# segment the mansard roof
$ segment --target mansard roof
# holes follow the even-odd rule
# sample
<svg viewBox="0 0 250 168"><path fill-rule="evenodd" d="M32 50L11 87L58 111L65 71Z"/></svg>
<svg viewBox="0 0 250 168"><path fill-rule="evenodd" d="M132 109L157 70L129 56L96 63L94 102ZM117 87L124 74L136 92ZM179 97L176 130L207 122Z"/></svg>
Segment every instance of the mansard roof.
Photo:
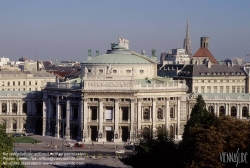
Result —
<svg viewBox="0 0 250 168"><path fill-rule="evenodd" d="M200 47L197 51L193 56L194 58L205 57L209 59L212 64L218 64L217 60L216 60L209 50L208 48L204 47Z"/></svg>
<svg viewBox="0 0 250 168"><path fill-rule="evenodd" d="M186 76L190 77L197 76L245 76L245 74L241 67L238 65L229 66L225 65L211 65L211 69L210 67L209 69L207 65L186 65L181 71L178 75L179 76Z"/></svg>

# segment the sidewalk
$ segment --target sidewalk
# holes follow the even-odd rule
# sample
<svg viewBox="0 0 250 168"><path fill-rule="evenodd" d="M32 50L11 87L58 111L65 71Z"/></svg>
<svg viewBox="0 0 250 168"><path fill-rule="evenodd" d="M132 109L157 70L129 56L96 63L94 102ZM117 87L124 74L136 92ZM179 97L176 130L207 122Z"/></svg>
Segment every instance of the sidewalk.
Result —
<svg viewBox="0 0 250 168"><path fill-rule="evenodd" d="M24 143L15 143L15 148L19 150L25 151L29 150L38 151L48 151L46 152L53 151L60 151L62 150L63 140L55 137L42 136L36 135L35 136L31 136L31 138L33 138L37 140L43 141L43 143L36 144ZM103 144L102 142L93 142L93 144L92 146L92 142L86 143L83 142L84 146L84 148L77 148L73 147L73 148L64 147L64 150L68 152L70 151L75 152L73 151L89 152L91 151L114 152L121 149L127 152L131 152L133 147L134 146L130 145L124 146L124 143L120 143L108 142ZM72 140L67 142L75 143L78 141ZM55 146L56 144L57 148L55 150ZM48 145L50 145L50 148L48 148ZM66 143L66 140L63 142Z"/></svg>

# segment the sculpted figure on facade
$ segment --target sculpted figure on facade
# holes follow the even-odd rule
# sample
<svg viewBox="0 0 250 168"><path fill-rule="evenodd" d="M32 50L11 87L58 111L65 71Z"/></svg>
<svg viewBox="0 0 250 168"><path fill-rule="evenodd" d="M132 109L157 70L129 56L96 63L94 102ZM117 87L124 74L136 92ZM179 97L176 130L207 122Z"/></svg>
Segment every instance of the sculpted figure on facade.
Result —
<svg viewBox="0 0 250 168"><path fill-rule="evenodd" d="M107 74L111 74L112 73L112 69L111 65L107 65Z"/></svg>
<svg viewBox="0 0 250 168"><path fill-rule="evenodd" d="M87 75L88 71L87 67L85 67L85 77Z"/></svg>

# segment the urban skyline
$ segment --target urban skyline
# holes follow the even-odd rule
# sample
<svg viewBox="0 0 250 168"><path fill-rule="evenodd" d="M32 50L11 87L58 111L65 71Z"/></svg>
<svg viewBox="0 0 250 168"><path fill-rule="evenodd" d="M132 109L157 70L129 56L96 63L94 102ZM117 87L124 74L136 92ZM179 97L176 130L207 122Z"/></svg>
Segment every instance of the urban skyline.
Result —
<svg viewBox="0 0 250 168"><path fill-rule="evenodd" d="M21 57L27 57L31 59L54 60L75 60L81 62L87 60L88 49L92 49L92 55L95 56L95 50L99 50L100 54L104 54L110 47L110 43L117 42L118 37L124 37L130 41L130 49L139 53L144 49L147 55L151 56L151 49L157 49L158 61L161 52L167 52L174 48L182 48L186 32L186 26L187 18L189 18L189 28L192 45L192 54L195 54L200 45L200 37L205 36L210 37L210 50L217 60L236 57L245 58L245 61L249 61L246 55L250 53L249 49L250 45L250 23L247 21L250 15L248 8L250 2L246 1L237 2L233 1L222 3L215 1L202 2L193 0L188 2L182 1L148 1L143 3L131 1L82 1L35 1L25 0L23 1L1 1L0 9L1 13L0 18L2 22L0 29L0 57L7 57L12 60L16 60Z"/></svg>

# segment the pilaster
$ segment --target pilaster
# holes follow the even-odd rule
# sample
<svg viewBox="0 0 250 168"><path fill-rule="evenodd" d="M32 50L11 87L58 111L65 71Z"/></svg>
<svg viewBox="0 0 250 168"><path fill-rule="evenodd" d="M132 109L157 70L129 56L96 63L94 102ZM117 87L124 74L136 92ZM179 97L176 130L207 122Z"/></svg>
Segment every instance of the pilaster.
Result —
<svg viewBox="0 0 250 168"><path fill-rule="evenodd" d="M180 128L180 97L176 98L178 99L177 102L177 139L181 139Z"/></svg>
<svg viewBox="0 0 250 168"><path fill-rule="evenodd" d="M120 113L119 115L119 99L115 99L115 108L114 112L115 120L115 127L114 134L118 134L119 137L119 129L118 125L119 117ZM115 142L119 139L114 138L114 142Z"/></svg>
<svg viewBox="0 0 250 168"><path fill-rule="evenodd" d="M60 107L59 102L59 98L57 95L56 100L56 120L55 133L55 137L59 138L59 110L60 109L59 105Z"/></svg>
<svg viewBox="0 0 250 168"><path fill-rule="evenodd" d="M83 101L83 109L84 107L83 114L83 134L85 137L85 141L87 136L88 138L88 131L87 124L88 120L87 122L88 116L88 103L87 105L88 101L87 103L88 99L86 98L84 98Z"/></svg>
<svg viewBox="0 0 250 168"><path fill-rule="evenodd" d="M83 137L82 135L83 131L83 97L80 98L80 99L78 111L78 122L79 124L78 135L77 139L80 141L82 141L82 137Z"/></svg>
<svg viewBox="0 0 250 168"><path fill-rule="evenodd" d="M66 135L65 138L67 139L65 140L70 140L70 100L71 99L67 98L66 103L66 133L65 131Z"/></svg>
<svg viewBox="0 0 250 168"><path fill-rule="evenodd" d="M103 99L99 99L99 135L101 133L103 135ZM99 136L99 140L102 141L103 141L103 137L101 139Z"/></svg>
<svg viewBox="0 0 250 168"><path fill-rule="evenodd" d="M141 130L141 117L142 119L141 110L142 110L141 103L142 99L140 98L138 98L138 121L137 119L138 123L138 130Z"/></svg>

